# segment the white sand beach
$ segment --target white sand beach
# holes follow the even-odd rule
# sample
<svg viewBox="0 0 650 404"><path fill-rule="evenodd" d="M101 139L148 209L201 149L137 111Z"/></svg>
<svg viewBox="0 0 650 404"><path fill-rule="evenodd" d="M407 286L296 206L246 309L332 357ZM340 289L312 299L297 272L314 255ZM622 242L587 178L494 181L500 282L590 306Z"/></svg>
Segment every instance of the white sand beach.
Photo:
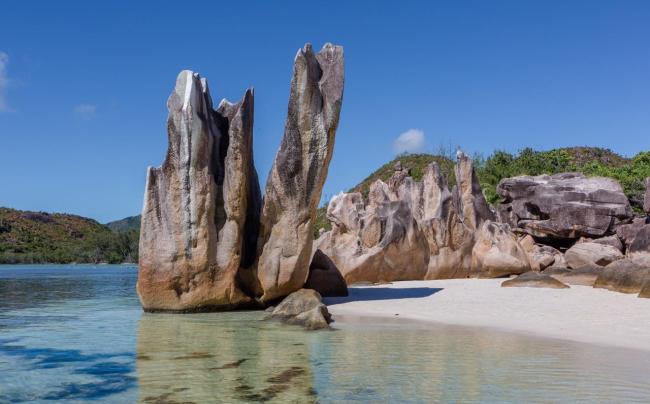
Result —
<svg viewBox="0 0 650 404"><path fill-rule="evenodd" d="M575 341L637 349L650 351L650 299L583 286L572 286L568 289L524 288L503 288L499 286L504 279L455 279L449 280L395 282L390 284L349 287L350 296L342 298L326 298L325 302L333 316L373 316L405 319L466 326L488 327L500 330Z"/></svg>

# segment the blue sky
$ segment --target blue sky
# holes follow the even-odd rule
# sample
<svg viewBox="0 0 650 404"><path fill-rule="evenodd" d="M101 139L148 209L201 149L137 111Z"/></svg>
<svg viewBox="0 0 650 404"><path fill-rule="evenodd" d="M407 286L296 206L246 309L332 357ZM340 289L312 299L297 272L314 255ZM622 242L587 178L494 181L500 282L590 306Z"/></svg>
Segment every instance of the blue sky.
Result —
<svg viewBox="0 0 650 404"><path fill-rule="evenodd" d="M543 149L572 145L604 146L628 156L650 148L650 1L534 1L364 2L360 1L294 2L265 1L227 2L41 2L4 0L0 17L0 206L81 214L103 222L140 213L146 166L161 164L166 148L166 100L181 69L193 69L208 78L215 103L223 97L237 101L249 85L255 87L255 162L264 183L282 136L293 57L306 41L319 48L327 41L345 46L346 82L342 114L334 154L324 192L326 198L357 183L377 167L394 157L396 150L435 152L441 144L487 154L498 148L514 152L526 146Z"/></svg>

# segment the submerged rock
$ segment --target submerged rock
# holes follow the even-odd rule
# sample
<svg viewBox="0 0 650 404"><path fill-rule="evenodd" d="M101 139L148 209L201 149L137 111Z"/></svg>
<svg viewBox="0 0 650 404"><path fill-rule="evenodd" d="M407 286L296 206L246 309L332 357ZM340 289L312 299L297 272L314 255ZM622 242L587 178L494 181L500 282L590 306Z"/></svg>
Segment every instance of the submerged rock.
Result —
<svg viewBox="0 0 650 404"><path fill-rule="evenodd" d="M612 179L600 177L587 177L579 173L563 173L550 176L546 175L536 176L520 176L502 180L497 187L497 191L504 201L499 207L499 216L501 220L521 229L536 237L554 240L575 240L581 237L600 237L611 234L616 230L616 225L630 220L633 216L630 204L619 183Z"/></svg>
<svg viewBox="0 0 650 404"><path fill-rule="evenodd" d="M343 47L327 44L315 55L309 43L295 57L287 117L283 139L267 181L261 220L257 269L261 302L270 301L286 295L302 287L308 275L309 261L312 255L313 223L332 155L336 130L338 125L343 93Z"/></svg>
<svg viewBox="0 0 650 404"><path fill-rule="evenodd" d="M525 287L544 288L565 289L570 287L551 276L541 273L533 271L529 271L514 278L505 281L500 285L503 287Z"/></svg>
<svg viewBox="0 0 650 404"><path fill-rule="evenodd" d="M301 289L292 293L279 303L271 313L270 317L281 320L290 324L299 325L311 330L329 328L329 324L332 320L327 308L322 302L321 294L311 289Z"/></svg>

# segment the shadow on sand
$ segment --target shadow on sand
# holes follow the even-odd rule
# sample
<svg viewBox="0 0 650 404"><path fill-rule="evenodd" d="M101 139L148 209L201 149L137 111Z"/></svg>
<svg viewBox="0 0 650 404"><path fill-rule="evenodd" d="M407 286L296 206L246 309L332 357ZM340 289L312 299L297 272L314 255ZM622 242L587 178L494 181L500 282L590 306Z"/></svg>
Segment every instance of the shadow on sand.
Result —
<svg viewBox="0 0 650 404"><path fill-rule="evenodd" d="M398 299L421 298L430 296L443 290L442 288L419 287L409 288L372 287L351 287L349 290L349 295L345 297L329 297L324 299L324 304L337 304L358 301L393 300Z"/></svg>

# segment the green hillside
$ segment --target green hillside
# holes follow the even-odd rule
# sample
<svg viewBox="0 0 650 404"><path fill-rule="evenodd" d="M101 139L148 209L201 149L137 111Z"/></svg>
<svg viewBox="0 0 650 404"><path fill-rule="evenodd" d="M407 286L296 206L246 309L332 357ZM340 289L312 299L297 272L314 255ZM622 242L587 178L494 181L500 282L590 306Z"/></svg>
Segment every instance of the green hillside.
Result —
<svg viewBox="0 0 650 404"><path fill-rule="evenodd" d="M108 263L137 262L137 251L139 232L133 231L115 232L94 220L78 216L66 214L23 211L0 207L0 263Z"/></svg>
<svg viewBox="0 0 650 404"><path fill-rule="evenodd" d="M140 231L140 226L141 214L136 216L132 216L122 219L106 223L106 226L113 231L118 232L122 232L131 230L135 230Z"/></svg>
<svg viewBox="0 0 650 404"><path fill-rule="evenodd" d="M478 158L476 162L477 173L487 199L492 204L498 203L499 198L495 190L498 183L501 179L519 175L532 175L551 174L577 171L589 176L602 176L616 179L620 183L633 206L637 209L641 207L645 190L644 179L650 175L650 152L641 152L629 159L621 156L607 149L590 147L572 147L541 151L537 151L527 148L514 155L506 152L500 151L495 152L486 159Z"/></svg>

